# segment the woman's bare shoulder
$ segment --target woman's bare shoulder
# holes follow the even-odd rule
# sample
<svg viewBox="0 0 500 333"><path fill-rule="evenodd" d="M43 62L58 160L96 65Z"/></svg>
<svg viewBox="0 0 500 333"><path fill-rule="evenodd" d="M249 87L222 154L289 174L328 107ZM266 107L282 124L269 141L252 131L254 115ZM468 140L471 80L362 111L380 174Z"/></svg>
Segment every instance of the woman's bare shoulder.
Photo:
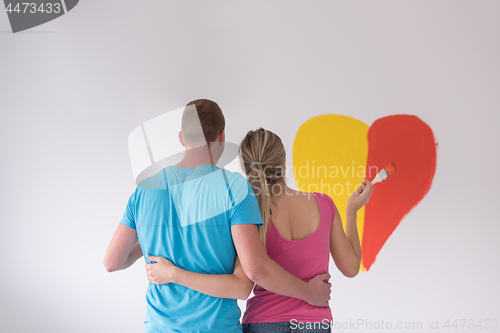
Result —
<svg viewBox="0 0 500 333"><path fill-rule="evenodd" d="M287 193L287 201L292 202L297 204L310 202L314 202L316 201L314 197L313 193L296 190L292 189L288 189Z"/></svg>

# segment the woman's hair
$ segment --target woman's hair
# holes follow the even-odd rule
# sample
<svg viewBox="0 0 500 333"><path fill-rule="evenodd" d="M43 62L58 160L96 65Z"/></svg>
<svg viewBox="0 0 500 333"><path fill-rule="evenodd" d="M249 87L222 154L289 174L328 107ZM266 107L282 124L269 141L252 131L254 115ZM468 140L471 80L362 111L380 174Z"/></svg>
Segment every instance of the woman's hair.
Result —
<svg viewBox="0 0 500 333"><path fill-rule="evenodd" d="M279 136L268 130L261 128L254 131L249 131L240 144L240 156L247 178L255 193L263 221L263 225L259 227L259 232L262 243L266 248L266 237L269 229L269 225L272 214L271 190L273 185L277 182L285 178L284 171L284 166L286 154L284 146Z"/></svg>

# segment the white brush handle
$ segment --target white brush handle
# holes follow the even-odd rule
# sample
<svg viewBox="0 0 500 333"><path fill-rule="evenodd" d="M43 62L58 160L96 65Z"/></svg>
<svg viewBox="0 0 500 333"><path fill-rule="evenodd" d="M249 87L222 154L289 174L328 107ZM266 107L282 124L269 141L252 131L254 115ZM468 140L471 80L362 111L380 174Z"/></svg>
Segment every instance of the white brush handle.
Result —
<svg viewBox="0 0 500 333"><path fill-rule="evenodd" d="M371 184L374 185L382 181L382 179L380 175L381 174L377 174L375 178L371 181Z"/></svg>

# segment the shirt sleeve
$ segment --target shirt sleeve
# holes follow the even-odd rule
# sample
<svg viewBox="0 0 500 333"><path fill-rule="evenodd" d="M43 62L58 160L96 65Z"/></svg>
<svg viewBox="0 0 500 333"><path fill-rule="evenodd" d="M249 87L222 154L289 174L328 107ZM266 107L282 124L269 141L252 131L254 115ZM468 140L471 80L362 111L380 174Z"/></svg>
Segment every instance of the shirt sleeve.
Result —
<svg viewBox="0 0 500 333"><path fill-rule="evenodd" d="M122 224L133 229L136 229L135 216L136 204L135 206L136 198L136 192L138 191L134 191L134 192L130 197L124 213L122 218L120 222Z"/></svg>
<svg viewBox="0 0 500 333"><path fill-rule="evenodd" d="M258 204L256 199L255 194L248 181L245 178L244 181L240 183L242 187L240 193L247 193L241 200L236 200L236 203L230 211L230 216L231 226L235 225L244 224L255 224L258 226L263 225L263 223L260 212ZM237 197L238 193L234 196Z"/></svg>
<svg viewBox="0 0 500 333"><path fill-rule="evenodd" d="M336 206L334 202L330 196L326 194L322 194L323 199L326 204L326 206L328 213L330 217L328 220L332 222L335 217L336 213Z"/></svg>

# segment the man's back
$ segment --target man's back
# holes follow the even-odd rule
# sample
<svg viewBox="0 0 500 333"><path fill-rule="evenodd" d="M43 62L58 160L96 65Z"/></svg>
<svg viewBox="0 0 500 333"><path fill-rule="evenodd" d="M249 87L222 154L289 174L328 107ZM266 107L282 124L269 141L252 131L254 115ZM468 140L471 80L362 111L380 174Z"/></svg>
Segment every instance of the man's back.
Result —
<svg viewBox="0 0 500 333"><path fill-rule="evenodd" d="M165 257L178 267L194 272L216 274L232 274L236 253L231 234L231 226L238 224L262 224L258 206L251 187L243 176L209 165L202 165L196 168L167 167L155 175L141 182L130 198L127 208L121 223L132 228L136 229L143 254ZM157 285L150 283L147 292L147 310L146 325L164 332L242 332L239 320L241 314L236 300L211 297L177 284Z"/></svg>

